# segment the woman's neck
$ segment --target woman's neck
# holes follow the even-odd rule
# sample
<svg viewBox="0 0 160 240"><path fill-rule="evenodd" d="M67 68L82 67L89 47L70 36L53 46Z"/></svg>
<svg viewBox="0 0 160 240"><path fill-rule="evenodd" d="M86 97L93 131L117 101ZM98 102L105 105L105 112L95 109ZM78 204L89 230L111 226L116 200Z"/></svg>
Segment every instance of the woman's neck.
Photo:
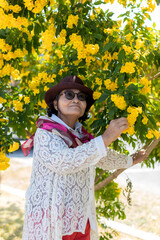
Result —
<svg viewBox="0 0 160 240"><path fill-rule="evenodd" d="M72 116L64 116L59 113L57 116L66 124L73 129L75 128L75 123L76 123L78 119L76 117Z"/></svg>

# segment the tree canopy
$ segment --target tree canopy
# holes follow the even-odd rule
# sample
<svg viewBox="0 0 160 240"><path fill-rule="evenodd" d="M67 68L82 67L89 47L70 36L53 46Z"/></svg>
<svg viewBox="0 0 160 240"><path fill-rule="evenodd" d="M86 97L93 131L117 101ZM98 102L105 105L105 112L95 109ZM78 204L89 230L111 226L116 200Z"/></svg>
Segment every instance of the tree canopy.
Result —
<svg viewBox="0 0 160 240"><path fill-rule="evenodd" d="M118 21L114 19L114 14L108 10L103 10L102 4L113 3L114 0L95 1L87 0L22 0L0 0L0 114L1 134L0 171L9 168L9 158L5 155L19 148L19 141L15 139L13 134L25 139L36 131L36 121L40 115L46 114L46 105L44 101L44 93L66 75L78 75L88 87L94 90L94 97L96 101L89 114L89 118L84 125L96 136L102 134L111 120L124 116L129 120L129 129L124 132L119 139L114 142L111 147L120 152L129 154L125 143L131 145L133 149L137 149L137 143L147 146L154 138L159 139L160 115L160 104L159 100L160 90L160 37L160 33L153 27L146 26L145 19L150 19L150 14L156 6L155 0L142 1L130 0L117 0L127 11L120 15ZM157 144L146 162L147 166L154 166L155 162L160 160L160 150ZM101 174L101 170L97 168L97 175L102 175L97 182L105 179L110 173ZM104 197L110 187L98 193L99 198ZM112 187L119 188L115 183L110 183ZM114 215L123 213L118 209ZM112 200L118 195L115 190Z"/></svg>

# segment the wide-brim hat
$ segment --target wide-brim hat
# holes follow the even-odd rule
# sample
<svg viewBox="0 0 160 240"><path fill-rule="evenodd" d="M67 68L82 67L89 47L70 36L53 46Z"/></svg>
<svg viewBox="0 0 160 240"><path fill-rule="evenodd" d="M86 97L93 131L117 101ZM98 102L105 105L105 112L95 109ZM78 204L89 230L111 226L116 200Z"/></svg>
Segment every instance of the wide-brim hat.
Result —
<svg viewBox="0 0 160 240"><path fill-rule="evenodd" d="M60 92L66 89L77 89L87 94L87 100L86 98L87 106L87 110L94 104L95 100L93 98L93 92L90 88L86 87L80 78L76 76L67 76L61 80L57 85L55 85L48 90L45 94L45 101L48 106L52 106L50 105L54 102L53 101Z"/></svg>

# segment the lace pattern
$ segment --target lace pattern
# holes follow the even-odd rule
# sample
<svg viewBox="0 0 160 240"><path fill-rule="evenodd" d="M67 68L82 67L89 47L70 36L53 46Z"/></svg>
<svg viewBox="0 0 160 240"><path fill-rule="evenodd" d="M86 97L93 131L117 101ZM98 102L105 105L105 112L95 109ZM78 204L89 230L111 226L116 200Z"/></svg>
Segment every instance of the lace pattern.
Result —
<svg viewBox="0 0 160 240"><path fill-rule="evenodd" d="M109 170L125 168L131 167L133 163L133 161L131 157L123 154L120 154L114 150L109 148L107 148L107 156L103 157L96 165L96 167L102 168L104 170Z"/></svg>
<svg viewBox="0 0 160 240"><path fill-rule="evenodd" d="M89 142L75 148L69 148L62 138L54 133L52 133L42 129L38 129L35 135L34 142L33 166L30 185L26 193L25 218L22 240L62 240L62 236L71 234L78 231L84 233L88 217L91 225L91 240L98 240L96 220L96 212L94 200L94 186L95 166L99 160L98 166L114 168L119 160L115 155L108 151L107 156L104 156L97 148L96 138ZM124 166L124 161L127 165L127 157L125 161L120 160L119 168L120 167Z"/></svg>

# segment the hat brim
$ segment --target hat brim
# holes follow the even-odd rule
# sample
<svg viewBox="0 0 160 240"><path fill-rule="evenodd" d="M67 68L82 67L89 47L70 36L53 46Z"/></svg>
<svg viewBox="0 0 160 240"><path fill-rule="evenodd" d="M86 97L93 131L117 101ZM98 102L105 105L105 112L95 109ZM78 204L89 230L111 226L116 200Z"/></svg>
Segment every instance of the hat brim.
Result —
<svg viewBox="0 0 160 240"><path fill-rule="evenodd" d="M66 89L77 89L87 94L88 95L87 100L87 107L88 109L94 104L95 100L93 98L93 91L89 88L85 86L78 83L67 82L62 84L60 83L50 88L45 94L45 101L48 106L50 106L53 101L60 92Z"/></svg>

